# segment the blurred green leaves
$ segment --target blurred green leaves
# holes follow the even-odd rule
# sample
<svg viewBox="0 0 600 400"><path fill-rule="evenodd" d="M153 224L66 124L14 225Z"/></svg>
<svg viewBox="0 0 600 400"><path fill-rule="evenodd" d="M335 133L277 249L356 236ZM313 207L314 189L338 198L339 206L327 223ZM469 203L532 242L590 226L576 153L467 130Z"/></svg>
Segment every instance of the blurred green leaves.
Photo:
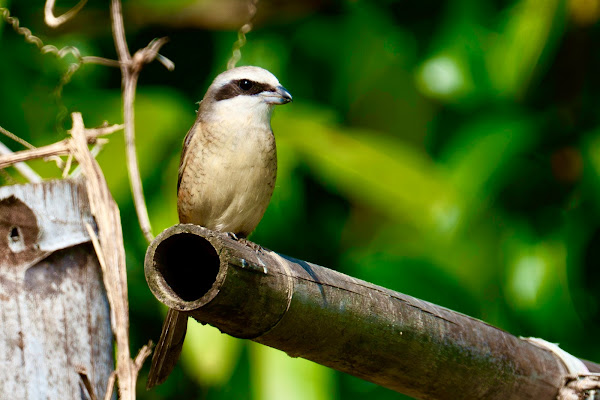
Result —
<svg viewBox="0 0 600 400"><path fill-rule="evenodd" d="M374 208L384 210L387 215L401 223L408 223L410 229L421 230L430 232L436 225L434 210L443 207L452 200L451 190L444 183L438 171L425 154L421 154L397 141L381 136L376 133L358 129L342 129L323 122L320 110L314 108L302 109L302 105L294 104L294 109L287 112L282 111L273 121L273 128L277 132L278 146L292 148L296 152L295 159L300 159L311 168L322 183L360 203L365 203Z"/></svg>
<svg viewBox="0 0 600 400"><path fill-rule="evenodd" d="M525 92L529 85L536 67L540 67L539 61L545 52L548 57L556 46L556 42L562 31L565 21L565 0L521 0L515 4L507 11L505 19L501 24L499 32L486 55L486 65L489 71L490 80L499 97L513 96L520 98Z"/></svg>
<svg viewBox="0 0 600 400"><path fill-rule="evenodd" d="M193 322L188 324L188 329L182 352L182 361L189 371L192 378L196 380L199 384L209 386L221 386L226 385L231 378L235 364L239 358L242 345L242 341L221 333L215 328L208 326L204 326Z"/></svg>
<svg viewBox="0 0 600 400"><path fill-rule="evenodd" d="M525 117L520 117L506 112L498 115L482 116L473 121L467 122L464 127L457 132L454 138L446 147L440 158L449 171L450 186L460 191L463 204L460 210L462 224L469 225L474 214L481 212L481 208L487 206L486 201L495 197L502 184L509 178L510 164L518 155L525 154L530 150L536 139L535 125Z"/></svg>
<svg viewBox="0 0 600 400"><path fill-rule="evenodd" d="M255 368L251 373L253 383L252 387L253 397L257 399L272 400L284 399L297 400L309 399L320 400L333 400L337 399L333 376L333 371L325 367L303 359L292 359L283 352L267 347L256 344L250 344L250 359Z"/></svg>
<svg viewBox="0 0 600 400"><path fill-rule="evenodd" d="M442 53L425 61L421 67L417 76L419 86L422 92L427 95L441 100L450 101L456 98L461 98L465 96L473 90L473 83L470 78L470 73L466 70L466 66L461 62L464 60L455 58L451 55L447 55Z"/></svg>

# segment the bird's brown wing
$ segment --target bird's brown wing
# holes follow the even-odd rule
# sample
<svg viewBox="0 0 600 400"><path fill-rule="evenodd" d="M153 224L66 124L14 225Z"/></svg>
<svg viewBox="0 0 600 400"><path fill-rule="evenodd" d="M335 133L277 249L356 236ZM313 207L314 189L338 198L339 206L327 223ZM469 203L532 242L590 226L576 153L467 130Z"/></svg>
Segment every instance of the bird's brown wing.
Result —
<svg viewBox="0 0 600 400"><path fill-rule="evenodd" d="M199 130L199 119L197 119L186 135L184 140L183 145L178 173L177 192L179 192L179 188L181 183L182 175L186 165L189 152L190 144L193 137L197 132L197 127Z"/></svg>

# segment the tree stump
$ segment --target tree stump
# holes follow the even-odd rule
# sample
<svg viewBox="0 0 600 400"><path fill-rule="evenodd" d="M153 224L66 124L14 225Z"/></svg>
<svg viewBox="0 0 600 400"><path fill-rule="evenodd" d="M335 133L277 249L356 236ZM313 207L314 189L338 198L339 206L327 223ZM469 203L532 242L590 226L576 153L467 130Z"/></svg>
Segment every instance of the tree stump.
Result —
<svg viewBox="0 0 600 400"><path fill-rule="evenodd" d="M58 180L32 184L0 187L0 399L76 399L103 398L113 366L113 339L110 321L110 311L102 279L101 269L85 226L88 222L95 230L83 181Z"/></svg>

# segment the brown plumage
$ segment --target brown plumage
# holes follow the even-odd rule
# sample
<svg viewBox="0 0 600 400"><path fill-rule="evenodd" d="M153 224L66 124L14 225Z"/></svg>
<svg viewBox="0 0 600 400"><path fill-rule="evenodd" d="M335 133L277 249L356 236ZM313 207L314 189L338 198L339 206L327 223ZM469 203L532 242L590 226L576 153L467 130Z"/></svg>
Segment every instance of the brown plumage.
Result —
<svg viewBox="0 0 600 400"><path fill-rule="evenodd" d="M185 138L179 170L178 185L178 210L180 222L197 224L213 230L232 233L239 237L246 237L257 227L268 205L274 189L277 169L276 146L270 122L273 105L291 102L291 96L271 73L259 67L240 67L226 71L215 78L201 102L196 121ZM187 326L187 316L176 311L169 310L160 339L153 356L151 369L147 384L149 388L164 381L174 366L180 354Z"/></svg>

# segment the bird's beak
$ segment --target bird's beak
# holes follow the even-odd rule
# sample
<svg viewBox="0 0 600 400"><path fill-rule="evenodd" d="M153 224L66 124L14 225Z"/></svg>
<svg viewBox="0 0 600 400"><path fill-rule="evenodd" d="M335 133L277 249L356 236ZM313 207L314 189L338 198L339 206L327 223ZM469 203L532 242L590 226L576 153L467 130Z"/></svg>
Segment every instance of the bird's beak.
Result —
<svg viewBox="0 0 600 400"><path fill-rule="evenodd" d="M290 93L282 86L278 86L275 91L270 91L259 94L265 99L266 103L275 105L288 103L292 101L292 97Z"/></svg>

